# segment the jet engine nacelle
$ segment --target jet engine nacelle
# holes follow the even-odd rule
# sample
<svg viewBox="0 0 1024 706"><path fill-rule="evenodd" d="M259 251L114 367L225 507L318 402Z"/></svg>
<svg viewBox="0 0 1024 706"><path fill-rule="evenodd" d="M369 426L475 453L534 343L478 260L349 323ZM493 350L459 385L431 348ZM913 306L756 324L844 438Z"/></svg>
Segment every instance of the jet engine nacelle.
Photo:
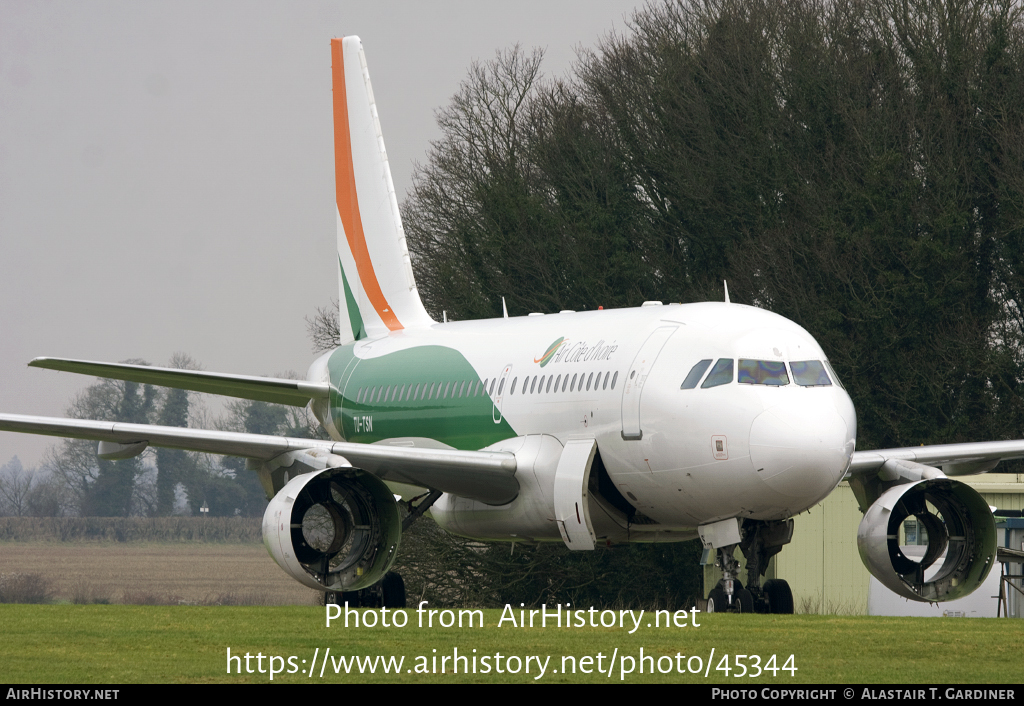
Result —
<svg viewBox="0 0 1024 706"><path fill-rule="evenodd" d="M332 468L301 474L291 479L271 500L263 518L264 544L275 561L293 578L314 589L337 591L352 591L372 586L383 578L395 560L401 532L401 516L394 496L383 482L366 472L351 468Z"/></svg>
<svg viewBox="0 0 1024 706"><path fill-rule="evenodd" d="M995 561L997 539L994 519L986 502L974 489L963 483L945 478L935 478L895 486L886 491L869 507L859 526L857 540L862 560L872 574L884 585L897 594L912 600L934 602L951 600L968 595L983 583ZM899 544L900 526L909 516L915 516L927 533L928 543L920 560L906 556ZM928 571L943 555L945 551L945 556L936 573Z"/></svg>

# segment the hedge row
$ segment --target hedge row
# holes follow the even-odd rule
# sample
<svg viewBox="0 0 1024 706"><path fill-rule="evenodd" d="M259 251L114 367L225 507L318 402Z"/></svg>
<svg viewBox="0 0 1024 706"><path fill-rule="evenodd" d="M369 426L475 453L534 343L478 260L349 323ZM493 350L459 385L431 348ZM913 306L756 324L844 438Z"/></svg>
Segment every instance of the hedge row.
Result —
<svg viewBox="0 0 1024 706"><path fill-rule="evenodd" d="M73 517L65 518L3 517L0 521L0 541L80 541L84 540L130 542L185 542L262 543L261 519L250 517L221 517L213 518L189 517L139 518Z"/></svg>

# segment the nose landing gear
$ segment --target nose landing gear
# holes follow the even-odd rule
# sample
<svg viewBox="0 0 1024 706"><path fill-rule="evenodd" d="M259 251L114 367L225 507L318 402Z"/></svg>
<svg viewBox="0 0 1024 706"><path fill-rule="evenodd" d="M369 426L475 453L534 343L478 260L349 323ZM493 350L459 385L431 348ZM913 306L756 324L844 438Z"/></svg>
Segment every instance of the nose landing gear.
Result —
<svg viewBox="0 0 1024 706"><path fill-rule="evenodd" d="M761 578L767 570L769 561L792 537L793 523L791 519L784 521L763 521L745 520L742 526L741 541L716 548L716 565L721 569L723 576L709 594L707 612L718 612L792 614L795 609L791 590L787 582L781 579L770 579L761 587ZM747 588L737 578L741 566L734 556L734 550L739 546L746 561L747 577Z"/></svg>

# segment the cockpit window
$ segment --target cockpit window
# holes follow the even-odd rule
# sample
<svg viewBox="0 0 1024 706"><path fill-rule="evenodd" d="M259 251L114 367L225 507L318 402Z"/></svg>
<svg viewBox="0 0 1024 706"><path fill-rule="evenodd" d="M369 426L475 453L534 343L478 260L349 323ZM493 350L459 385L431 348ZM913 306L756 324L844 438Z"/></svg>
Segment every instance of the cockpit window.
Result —
<svg viewBox="0 0 1024 706"><path fill-rule="evenodd" d="M680 389L694 389L703 375L712 362L712 359L706 359L700 361L692 368L682 384Z"/></svg>
<svg viewBox="0 0 1024 706"><path fill-rule="evenodd" d="M791 361L790 366L795 381L798 385L805 386L830 386L832 383L822 363L816 360L808 361Z"/></svg>
<svg viewBox="0 0 1024 706"><path fill-rule="evenodd" d="M721 358L716 362L710 373L701 386L703 388L709 388L726 384L731 383L733 379L733 367L734 359Z"/></svg>
<svg viewBox="0 0 1024 706"><path fill-rule="evenodd" d="M789 379L784 362L741 359L739 361L737 379L740 384L757 384L775 386L781 386L789 384Z"/></svg>
<svg viewBox="0 0 1024 706"><path fill-rule="evenodd" d="M827 358L823 361L827 370L830 375L832 380L841 388L845 390L845 387L835 372Z"/></svg>

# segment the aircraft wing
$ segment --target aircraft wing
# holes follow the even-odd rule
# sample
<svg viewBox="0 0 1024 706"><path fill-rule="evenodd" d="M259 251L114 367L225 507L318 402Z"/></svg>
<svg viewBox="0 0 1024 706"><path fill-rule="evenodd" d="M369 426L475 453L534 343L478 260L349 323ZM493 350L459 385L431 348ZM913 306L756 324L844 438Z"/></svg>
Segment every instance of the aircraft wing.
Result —
<svg viewBox="0 0 1024 706"><path fill-rule="evenodd" d="M327 398L331 388L325 383L313 383L305 381L165 368L140 365L42 357L38 357L29 363L29 367L35 367L162 386L294 406L305 407L311 399Z"/></svg>
<svg viewBox="0 0 1024 706"><path fill-rule="evenodd" d="M151 446L236 456L268 461L288 451L315 448L344 457L351 464L384 480L412 484L494 504L508 502L518 494L519 484L515 477L517 463L513 454L502 452L404 447L373 444L361 444L176 427L6 414L0 414L0 430L84 439L128 445L144 443Z"/></svg>
<svg viewBox="0 0 1024 706"><path fill-rule="evenodd" d="M903 460L935 467L942 467L946 475L961 475L988 471L1000 461L1024 458L1024 440L1010 440L939 445L860 451L854 453L849 471L851 475L866 474L880 469L885 462L891 459Z"/></svg>

